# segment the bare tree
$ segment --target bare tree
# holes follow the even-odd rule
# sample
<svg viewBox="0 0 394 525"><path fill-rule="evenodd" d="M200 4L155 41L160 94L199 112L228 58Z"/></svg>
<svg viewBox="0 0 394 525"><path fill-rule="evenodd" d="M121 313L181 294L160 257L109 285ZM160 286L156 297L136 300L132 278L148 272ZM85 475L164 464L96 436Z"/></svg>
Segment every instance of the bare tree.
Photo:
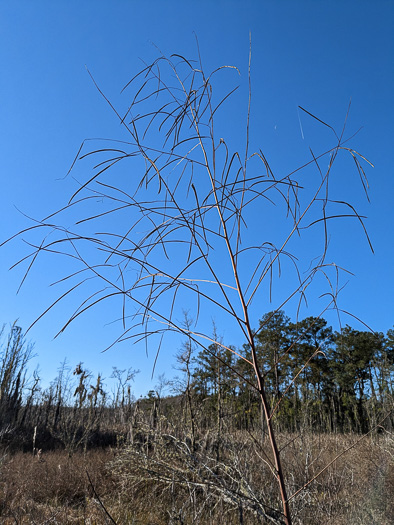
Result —
<svg viewBox="0 0 394 525"><path fill-rule="evenodd" d="M331 220L352 217L364 225L353 205L331 195L329 181L338 155L351 155L365 191L368 185L362 165L366 159L351 147L344 128L338 133L330 126L302 108L316 122L330 128L333 134L333 147L318 154L311 153L311 160L289 173L276 178L262 150L250 151L251 80L249 55L249 88L243 149L232 151L228 141L217 136L215 129L221 111L232 111L229 102L237 87L218 97L213 89L217 75L240 73L234 66L222 66L206 76L198 50L198 61L190 61L179 55L161 56L131 79L124 89L130 101L127 111L120 113L95 83L128 135L128 140L103 139L99 146L87 151L87 142L82 144L72 167L78 159L96 158L93 175L81 183L66 206L19 234L45 232L40 242L31 242L32 251L23 261L29 261L24 280L37 257L43 253L70 258L72 271L57 282L69 282L69 288L38 317L37 321L67 295L86 289L83 300L61 329L60 334L77 318L103 301L120 299L123 329L114 343L131 339L135 341L159 338L158 351L165 333L174 332L186 336L189 342L207 350L212 343L229 352L235 352L200 328L205 314L216 315L238 329L244 343L250 346L251 359L242 358L254 372L254 381L242 377L259 396L273 456L268 459L281 501L281 511L270 511L271 521L290 525L292 520L285 476L273 421L281 400L271 407L255 345L253 302L270 300L277 273L285 270L288 289L285 298L278 301L276 312L295 297L302 301L316 279L323 277L327 284L325 305L320 313L337 306L340 267L327 259ZM303 256L304 239L308 231L319 231L320 247L314 234L312 263ZM177 320L186 303L196 321L193 327ZM283 212L277 241L273 241L272 224L279 217L273 206ZM61 218L69 212L79 214L73 228L65 227ZM314 167L317 175L312 179L303 175L306 167ZM246 226L261 220L261 227L251 233ZM275 366L285 357L279 354Z"/></svg>
<svg viewBox="0 0 394 525"><path fill-rule="evenodd" d="M196 440L196 433L195 412L193 399L192 370L193 350L194 352L196 344L193 344L189 337L184 342L180 350L176 355L177 366L176 368L183 373L184 377L175 381L176 385L174 391L182 394L186 401L185 418L186 425L189 417L190 423L190 431L193 451L195 450ZM184 318L183 323L183 327L188 333L192 331L193 321L189 316L187 311L183 311Z"/></svg>
<svg viewBox="0 0 394 525"><path fill-rule="evenodd" d="M5 435L22 426L27 413L34 397L39 379L35 378L34 384L31 388L31 392L23 404L23 399L26 394L26 388L28 384L27 369L29 361L34 357L32 344L26 342L22 329L15 321L10 328L9 333L4 341L5 324L0 329L0 436Z"/></svg>

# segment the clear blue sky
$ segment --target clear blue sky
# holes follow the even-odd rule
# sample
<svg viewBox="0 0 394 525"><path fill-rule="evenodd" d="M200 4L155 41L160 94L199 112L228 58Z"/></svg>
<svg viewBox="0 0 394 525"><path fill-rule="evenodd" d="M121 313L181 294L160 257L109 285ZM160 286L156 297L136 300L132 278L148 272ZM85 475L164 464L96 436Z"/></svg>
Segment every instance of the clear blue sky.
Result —
<svg viewBox="0 0 394 525"><path fill-rule="evenodd" d="M16 208L33 217L41 218L64 205L75 188L72 178L60 180L66 173L83 139L91 137L122 137L118 123L93 85L84 65L91 71L104 93L117 104L127 108L127 99L120 97L120 89L142 66L141 58L147 62L157 57L156 44L164 54L176 53L193 58L197 55L193 31L198 35L203 62L207 70L225 64L239 66L241 87L236 105L222 118L232 141L244 140L244 118L247 102L247 70L250 30L252 35L252 147L261 147L275 171L287 172L310 160L309 146L318 151L327 144L325 134L302 114L303 137L300 129L298 105L305 107L337 128L343 123L350 98L352 103L348 129L349 134L364 126L351 144L375 165L374 169L365 166L370 185L370 204L366 201L354 173L354 186L346 182L343 195L357 205L359 213L368 217L366 224L376 254L371 253L360 228L350 225L334 245L336 260L355 274L340 296L343 309L351 311L377 331L385 331L394 325L393 272L394 179L392 158L394 133L394 1L388 1L205 1L38 1L0 1L0 150L1 154L0 241L29 226L29 222ZM82 360L88 368L109 378L112 366L142 369L134 385L136 395L149 391L157 379L150 382L154 350L146 357L144 348L123 345L104 353L99 352L115 337L116 325L104 326L115 317L112 311L100 310L83 318L57 339L52 340L73 305L66 302L30 330L29 337L35 344L42 377L47 381L54 379L60 362L66 357L71 367ZM55 261L37 267L17 296L16 292L23 272L22 268L9 273L8 268L27 253L27 247L18 241L7 245L0 251L0 321L9 323L16 319L24 329L54 300L57 292L48 286L58 270ZM156 374L172 375L172 356L180 342L171 339L159 358ZM242 344L227 327L219 327L226 343ZM265 304L255 314L255 321L274 305ZM306 315L317 314L312 305ZM349 318L344 321L362 327Z"/></svg>

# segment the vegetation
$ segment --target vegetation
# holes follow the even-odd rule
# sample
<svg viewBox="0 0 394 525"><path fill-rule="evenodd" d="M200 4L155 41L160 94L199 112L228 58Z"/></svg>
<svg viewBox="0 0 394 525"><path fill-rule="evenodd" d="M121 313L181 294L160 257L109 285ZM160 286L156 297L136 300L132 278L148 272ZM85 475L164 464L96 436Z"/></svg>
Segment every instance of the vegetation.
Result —
<svg viewBox="0 0 394 525"><path fill-rule="evenodd" d="M226 366L213 355L223 347L199 350L187 338L178 356L180 376L168 384L166 396L161 385L137 401L130 392L136 371L114 369L112 376L115 382L112 394L107 392L100 376L95 378L79 363L72 372L63 362L58 377L44 390L36 373L29 379L26 370L33 348L25 342L21 329L14 324L0 351L2 376L0 427L1 450L0 515L2 523L43 523L53 518L59 523L79 523L84 521L151 524L185 523L270 523L278 521L273 510L278 503L270 478L269 442L258 398L253 390L241 377L244 361L231 352L222 358ZM393 462L394 442L392 438L393 413L379 426L375 426L393 405L393 377L394 373L392 329L385 335L357 331L347 326L340 334L334 333L324 320L309 318L295 324L281 312L264 314L261 321L266 327L258 334L256 348L270 361L279 341L291 349L277 374L267 367L266 373L270 403L276 407L278 397L283 398L275 418L275 427L286 471L291 473L286 482L295 495L291 502L294 524L319 524L323 515L330 523L390 523L390 502L394 494ZM299 373L299 360L307 361L314 355L291 388L276 379ZM246 357L251 350L232 348ZM156 501L154 506L146 506L147 499ZM324 355L316 353L316 348L324 348Z"/></svg>
<svg viewBox="0 0 394 525"><path fill-rule="evenodd" d="M264 364L263 371L269 400L275 414L275 423L282 431L293 432L308 428L320 432L366 432L378 422L390 410L392 402L393 360L392 329L385 334L358 331L346 325L341 332L334 332L323 318L310 317L293 324L283 311L266 313L260 321L260 329L256 338L256 350L259 360ZM254 426L260 415L258 399L254 391L245 380L245 360L229 352L219 363L215 356L219 350L212 345L207 352L203 350L198 352L193 376L196 392L201 400L209 396L211 411L222 417L225 406L228 413L237 414L238 428L246 428L250 425ZM239 353L249 359L251 349L246 345Z"/></svg>
<svg viewBox="0 0 394 525"><path fill-rule="evenodd" d="M159 58L136 75L123 90L130 95L126 111L120 111L103 95L126 132L126 140L106 141L93 150L80 149L81 159L96 159L93 175L82 181L66 206L19 234L34 236L28 243L33 248L23 281L42 255L66 257L69 273L60 275L57 284L69 286L44 313L75 292L86 294L60 332L86 311L106 301L120 300L123 329L117 340L157 341L159 352L164 334L172 330L184 336L187 342L177 361L184 375L177 387L179 394L169 402L153 391L141 404L126 401L109 408L100 377L90 386L89 375L80 365L73 371L78 381L71 402L62 403L70 387L64 368L41 402L29 404L34 415L34 450L39 429L45 428L52 439L62 443L70 456L81 446L86 452L100 434L128 422L129 431L121 430L117 439L130 444L111 461L111 473L126 491L119 491L122 510L133 497L165 502L165 515L124 514L116 519L190 523L270 522L278 524L308 523L307 510L311 484L322 483L327 469L343 456L340 450L328 459L323 451L335 448L327 441L311 460L314 440L305 449L296 441L311 429L321 432L369 432L390 427L390 413L383 412L392 402L392 337L359 332L347 327L335 334L322 318L327 309L338 309L341 268L328 260L332 220L354 218L366 229L353 204L345 202L330 183L340 155L351 156L365 191L368 185L362 164L368 161L348 144L352 137L345 138L346 124L340 132L302 108L310 118L332 130L333 144L301 167L276 178L261 148L251 151L250 127L251 105L250 54L244 147L232 148L232 139L224 139L225 126L219 116L237 87L218 97L214 88L217 76L237 68L223 66L206 76L200 56L196 62L175 55ZM322 297L324 302L318 315L292 324L281 310L294 299L298 300L298 312L309 294ZM242 350L223 343L215 329L213 336L207 332L206 313L232 325L244 342ZM253 322L257 299L277 304L255 330ZM256 240L246 227L257 219L266 227ZM187 303L194 318L178 322L180 309ZM286 293L275 290L283 272L286 276ZM126 163L133 163L132 171L118 172ZM304 453L302 469L295 451ZM308 169L314 168L317 176L310 179ZM67 228L70 213L76 225ZM325 500L325 491L315 497ZM107 518L114 521L102 503Z"/></svg>

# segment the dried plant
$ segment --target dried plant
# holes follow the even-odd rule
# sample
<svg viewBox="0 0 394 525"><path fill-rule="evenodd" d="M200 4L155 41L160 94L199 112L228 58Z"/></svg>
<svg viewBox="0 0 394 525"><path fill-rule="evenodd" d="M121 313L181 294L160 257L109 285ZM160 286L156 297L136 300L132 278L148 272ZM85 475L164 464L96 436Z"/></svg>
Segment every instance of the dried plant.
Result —
<svg viewBox="0 0 394 525"><path fill-rule="evenodd" d="M34 357L33 350L33 345L27 343L20 327L14 322L10 329L8 336L3 341L3 337L5 330L5 326L0 327L0 443L7 434L11 436L13 432L23 426L23 422L26 416L35 395L36 386L38 381L36 377L33 385L31 386L30 393L25 400L23 398L26 393L28 381L27 374L27 366L30 360Z"/></svg>
<svg viewBox="0 0 394 525"><path fill-rule="evenodd" d="M233 151L228 140L218 137L215 127L223 110L231 111L230 101L236 86L218 99L214 87L217 75L240 73L234 66L223 66L206 75L201 60L191 61L179 55L161 56L131 79L123 90L131 101L126 112L119 112L95 83L127 134L127 140L100 139L103 146L87 151L87 140L82 144L75 160L95 157L94 174L81 183L65 207L20 233L33 235L32 252L20 262L29 263L22 284L39 255L44 253L69 258L71 271L56 282L68 284L68 288L38 317L37 321L68 295L86 290L83 300L61 329L60 334L77 318L101 303L118 298L121 302L123 330L114 343L130 339L134 341L157 339L159 352L164 334L174 332L186 336L189 342L208 351L212 343L225 351L234 352L199 328L207 312L236 327L250 350L251 359L242 358L254 372L254 380L242 377L259 396L271 447L270 470L276 481L281 501L280 522L290 525L292 521L288 492L274 425L280 399L271 407L255 345L253 303L271 299L277 272L285 271L288 288L286 296L278 301L276 312L296 297L301 305L309 289L322 295L322 288L310 286L322 277L328 284L324 296L327 300L321 312L337 307L341 268L327 259L331 220L354 217L365 231L363 220L352 204L331 196L329 183L338 155L351 155L365 191L368 185L362 165L366 159L351 147L344 128L338 133L329 125L302 108L309 117L333 132L333 145L326 152L311 155L311 160L288 174L276 178L262 150L250 151L251 81L249 54L249 89L243 149ZM313 248L319 251L310 263L302 254L309 231L313 231ZM195 328L177 320L186 303L196 321ZM272 222L280 221L279 241L273 243ZM65 219L79 214L73 228L65 227ZM258 221L260 225L258 233L248 231L247 226ZM304 176L311 166L315 168L317 177ZM283 212L281 220L272 205ZM284 356L278 355L275 367ZM316 242L315 229L321 237Z"/></svg>

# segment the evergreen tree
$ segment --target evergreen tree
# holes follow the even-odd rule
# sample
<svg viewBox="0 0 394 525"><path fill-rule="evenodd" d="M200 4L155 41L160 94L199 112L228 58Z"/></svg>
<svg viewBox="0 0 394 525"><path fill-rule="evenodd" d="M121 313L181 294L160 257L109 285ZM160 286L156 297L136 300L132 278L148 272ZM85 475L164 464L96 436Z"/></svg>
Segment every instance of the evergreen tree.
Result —
<svg viewBox="0 0 394 525"><path fill-rule="evenodd" d="M261 367L265 374L265 380L269 390L273 399L279 400L290 379L289 369L290 363L288 352L290 345L290 320L282 310L274 312L270 312L266 314L261 318L256 337L257 343L258 355L261 361Z"/></svg>
<svg viewBox="0 0 394 525"><path fill-rule="evenodd" d="M296 378L292 391L294 395L294 403L297 420L300 421L302 411L304 422L306 417L310 424L315 426L317 424L321 427L326 424L325 420L330 411L334 377L331 364L332 354L333 332L324 319L317 317L310 317L290 326L292 341L289 353L291 358L292 376Z"/></svg>
<svg viewBox="0 0 394 525"><path fill-rule="evenodd" d="M350 423L350 428L355 427L364 432L368 430L368 417L365 410L365 400L373 392L374 386L372 368L376 362L383 348L383 335L367 332L361 332L347 326L340 332L335 334L336 349L334 365L335 369L335 376L338 387L339 406L343 424Z"/></svg>

